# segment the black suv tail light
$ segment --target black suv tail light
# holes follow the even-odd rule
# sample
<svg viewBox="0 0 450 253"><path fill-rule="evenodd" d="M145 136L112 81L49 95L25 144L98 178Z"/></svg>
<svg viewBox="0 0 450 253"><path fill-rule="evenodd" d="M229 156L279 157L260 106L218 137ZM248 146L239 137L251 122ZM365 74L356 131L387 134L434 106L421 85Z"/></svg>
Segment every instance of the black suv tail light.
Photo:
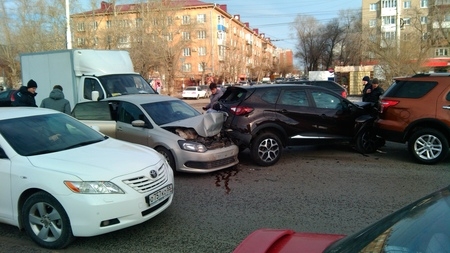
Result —
<svg viewBox="0 0 450 253"><path fill-rule="evenodd" d="M398 104L399 102L398 100L394 100L382 99L381 102L381 112L385 111L388 108L392 106L394 106Z"/></svg>
<svg viewBox="0 0 450 253"><path fill-rule="evenodd" d="M232 108L231 106L231 111L234 115L239 116L245 115L251 113L254 109L252 107L240 106L233 106Z"/></svg>

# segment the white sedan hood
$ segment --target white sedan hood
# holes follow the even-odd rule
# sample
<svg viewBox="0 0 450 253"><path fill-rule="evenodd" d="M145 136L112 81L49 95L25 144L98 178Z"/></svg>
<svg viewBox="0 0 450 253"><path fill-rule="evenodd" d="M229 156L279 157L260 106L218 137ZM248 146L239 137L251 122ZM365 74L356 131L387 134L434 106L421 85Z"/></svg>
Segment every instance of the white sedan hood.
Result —
<svg viewBox="0 0 450 253"><path fill-rule="evenodd" d="M203 114L190 118L173 122L166 124L160 126L163 127L181 127L192 128L196 131L199 136L206 137L210 137L219 134L223 126L223 124L226 118L226 114L222 112L212 112Z"/></svg>
<svg viewBox="0 0 450 253"><path fill-rule="evenodd" d="M158 153L150 148L110 138L104 141L76 148L70 150L70 155L65 151L27 157L33 165L42 169L48 169L77 176L83 180L109 180L118 176L124 175L145 169L150 166L154 166L162 160L162 156ZM104 178L106 174L109 178Z"/></svg>

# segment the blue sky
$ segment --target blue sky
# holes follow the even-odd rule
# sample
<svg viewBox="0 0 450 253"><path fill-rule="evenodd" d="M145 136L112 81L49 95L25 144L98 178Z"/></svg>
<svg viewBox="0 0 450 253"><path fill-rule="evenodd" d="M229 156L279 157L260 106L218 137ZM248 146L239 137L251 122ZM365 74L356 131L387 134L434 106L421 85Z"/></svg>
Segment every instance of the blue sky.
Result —
<svg viewBox="0 0 450 253"><path fill-rule="evenodd" d="M266 37L270 37L274 44L278 47L295 51L296 40L291 38L293 37L291 25L297 15L307 15L315 17L318 21L326 23L332 19L338 17L339 10L356 9L360 10L362 1L352 0L257 0L222 0L217 4L226 4L228 12L233 15L240 14L241 22L249 22L251 28L258 28L260 33L265 33Z"/></svg>

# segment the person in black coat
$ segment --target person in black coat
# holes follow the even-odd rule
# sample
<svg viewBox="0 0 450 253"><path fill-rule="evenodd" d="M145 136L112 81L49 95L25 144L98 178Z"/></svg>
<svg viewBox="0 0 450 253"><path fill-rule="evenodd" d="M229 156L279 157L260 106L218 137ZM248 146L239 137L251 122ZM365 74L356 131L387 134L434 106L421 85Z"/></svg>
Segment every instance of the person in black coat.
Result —
<svg viewBox="0 0 450 253"><path fill-rule="evenodd" d="M20 106L37 107L35 99L37 86L37 84L34 80L30 79L27 84L27 86L22 86L14 95L14 101L12 102L12 106Z"/></svg>
<svg viewBox="0 0 450 253"><path fill-rule="evenodd" d="M370 90L368 91L367 102L375 103L374 104L374 105L378 105L380 97L384 92L384 90L379 86L379 82L377 78L374 78L372 81L372 86Z"/></svg>
<svg viewBox="0 0 450 253"><path fill-rule="evenodd" d="M368 102L367 100L372 88L372 83L371 85L370 77L368 76L364 76L362 80L363 82L364 87L362 93L362 101L364 102Z"/></svg>

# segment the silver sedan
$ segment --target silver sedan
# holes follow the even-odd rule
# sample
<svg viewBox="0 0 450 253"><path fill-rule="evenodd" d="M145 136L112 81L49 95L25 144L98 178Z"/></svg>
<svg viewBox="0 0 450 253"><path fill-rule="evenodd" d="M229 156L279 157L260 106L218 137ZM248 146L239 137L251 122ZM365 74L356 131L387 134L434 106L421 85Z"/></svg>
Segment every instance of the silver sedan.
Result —
<svg viewBox="0 0 450 253"><path fill-rule="evenodd" d="M139 95L127 95L109 98L101 101L82 103L77 104L72 112L72 116L97 129L101 132L111 137L148 146L153 148L165 156L174 171L198 173L206 173L231 167L238 163L238 147L221 132L226 115L222 113L210 113L202 114L194 108L178 98L162 95L143 94Z"/></svg>

